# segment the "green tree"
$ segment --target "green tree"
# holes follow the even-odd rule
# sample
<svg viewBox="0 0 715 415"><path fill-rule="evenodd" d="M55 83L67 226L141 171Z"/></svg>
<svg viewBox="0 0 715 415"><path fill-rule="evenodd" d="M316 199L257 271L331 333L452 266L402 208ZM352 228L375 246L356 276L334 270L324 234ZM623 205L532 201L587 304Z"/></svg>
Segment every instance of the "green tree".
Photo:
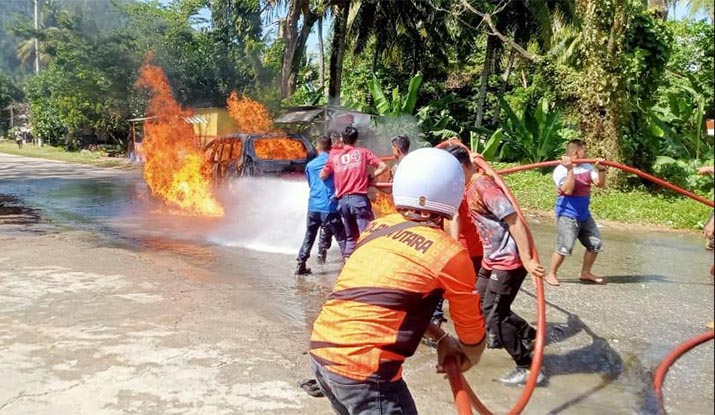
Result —
<svg viewBox="0 0 715 415"><path fill-rule="evenodd" d="M232 90L244 92L258 87L261 64L258 53L252 54L255 47L255 32L248 31L245 37L241 37L240 29L255 24L252 20L237 20L246 26L242 26L235 22L229 21L218 23L218 28L212 31L210 27L195 28L194 23L204 23L196 20L198 12L203 5L201 0L181 0L165 5L158 2L129 4L123 8L129 17L129 23L117 34L125 40L125 45L133 50L132 55L141 57L153 54L153 62L163 68L179 102L191 106L223 106L227 97Z"/></svg>
<svg viewBox="0 0 715 415"><path fill-rule="evenodd" d="M12 103L21 99L22 95L22 91L0 70L0 135L4 135L9 128L10 124L10 113L6 108Z"/></svg>
<svg viewBox="0 0 715 415"><path fill-rule="evenodd" d="M611 2L607 0L585 0L578 3L578 26L580 30L578 49L567 68L561 67L551 73L551 82L563 91L569 89L567 101L573 102L574 113L579 122L580 129L593 155L630 164L649 170L656 155L649 150L648 141L642 132L642 125L647 123L647 109L655 105L657 88L663 83L665 68L669 58L671 41L670 32L663 21L658 18L639 0L630 0L622 2ZM612 182L622 182L622 175L609 175Z"/></svg>

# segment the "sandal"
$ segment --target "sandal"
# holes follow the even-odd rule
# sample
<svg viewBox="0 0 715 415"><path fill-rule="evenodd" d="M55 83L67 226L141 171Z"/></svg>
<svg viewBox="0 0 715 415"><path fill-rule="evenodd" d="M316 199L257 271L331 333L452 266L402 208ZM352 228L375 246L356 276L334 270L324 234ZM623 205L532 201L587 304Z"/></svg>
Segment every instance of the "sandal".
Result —
<svg viewBox="0 0 715 415"><path fill-rule="evenodd" d="M594 279L588 278L579 278L580 282L586 284L601 285L605 285L606 283L604 279L599 277Z"/></svg>
<svg viewBox="0 0 715 415"><path fill-rule="evenodd" d="M324 393L320 389L320 388L316 379L306 379L298 382L298 386L311 396L316 397L325 397Z"/></svg>

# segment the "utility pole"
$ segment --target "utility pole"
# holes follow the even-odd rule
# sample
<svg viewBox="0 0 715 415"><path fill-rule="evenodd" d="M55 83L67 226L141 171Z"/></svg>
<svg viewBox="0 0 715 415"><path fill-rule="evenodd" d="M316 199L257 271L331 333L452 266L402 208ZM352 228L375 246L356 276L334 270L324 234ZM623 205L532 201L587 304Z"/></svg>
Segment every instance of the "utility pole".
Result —
<svg viewBox="0 0 715 415"><path fill-rule="evenodd" d="M38 0L34 0L34 22L35 36L34 41L35 61L34 66L35 74L39 73L40 66L39 51L39 41L37 35L39 31L39 15Z"/></svg>

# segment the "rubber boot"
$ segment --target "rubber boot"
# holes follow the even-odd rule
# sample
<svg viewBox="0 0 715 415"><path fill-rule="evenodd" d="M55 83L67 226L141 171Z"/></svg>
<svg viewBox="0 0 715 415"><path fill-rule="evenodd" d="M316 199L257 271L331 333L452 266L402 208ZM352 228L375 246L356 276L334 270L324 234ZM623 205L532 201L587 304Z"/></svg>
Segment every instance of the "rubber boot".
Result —
<svg viewBox="0 0 715 415"><path fill-rule="evenodd" d="M305 261L298 261L298 262L294 275L308 275L312 273L310 268L307 268L306 265Z"/></svg>

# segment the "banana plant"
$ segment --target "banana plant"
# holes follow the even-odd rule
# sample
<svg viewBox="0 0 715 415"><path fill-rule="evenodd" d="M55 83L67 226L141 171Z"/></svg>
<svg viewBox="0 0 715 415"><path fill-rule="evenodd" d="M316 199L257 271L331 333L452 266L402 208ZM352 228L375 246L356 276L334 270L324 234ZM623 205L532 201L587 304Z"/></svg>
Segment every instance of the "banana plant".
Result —
<svg viewBox="0 0 715 415"><path fill-rule="evenodd" d="M376 113L382 116L396 118L402 115L413 115L417 99L417 95L423 79L422 74L416 74L410 80L407 92L405 95L400 94L399 87L396 87L392 90L390 99L388 99L379 82L375 76L368 82L368 87L372 96Z"/></svg>
<svg viewBox="0 0 715 415"><path fill-rule="evenodd" d="M667 94L668 101L666 106L658 106L652 109L649 114L649 127L651 134L659 139L661 148L657 152L661 155L671 155L677 158L691 158L700 159L712 149L712 143L705 138L704 129L706 101L705 97L690 86L680 85L681 90L685 93L674 91Z"/></svg>
<svg viewBox="0 0 715 415"><path fill-rule="evenodd" d="M489 138L485 141L479 139L480 135L470 130L470 146L472 151L475 152L480 153L485 160L489 161L493 161L497 155L497 151L503 139L503 130L499 128L491 134Z"/></svg>
<svg viewBox="0 0 715 415"><path fill-rule="evenodd" d="M492 131L485 128L478 128L458 122L450 113L449 106L455 103L459 99L452 95L448 95L440 99L433 101L419 109L415 115L426 139L433 144L455 137L468 137L471 150L482 154L486 160L491 161L495 159L500 144L503 137L503 129Z"/></svg>
<svg viewBox="0 0 715 415"><path fill-rule="evenodd" d="M505 144L502 148L500 159L507 160L528 161L534 163L552 159L558 156L565 140L560 131L562 127L561 112L554 110L546 98L542 98L537 104L533 112L525 108L519 117L504 99L499 100L507 119L503 124L505 136Z"/></svg>

